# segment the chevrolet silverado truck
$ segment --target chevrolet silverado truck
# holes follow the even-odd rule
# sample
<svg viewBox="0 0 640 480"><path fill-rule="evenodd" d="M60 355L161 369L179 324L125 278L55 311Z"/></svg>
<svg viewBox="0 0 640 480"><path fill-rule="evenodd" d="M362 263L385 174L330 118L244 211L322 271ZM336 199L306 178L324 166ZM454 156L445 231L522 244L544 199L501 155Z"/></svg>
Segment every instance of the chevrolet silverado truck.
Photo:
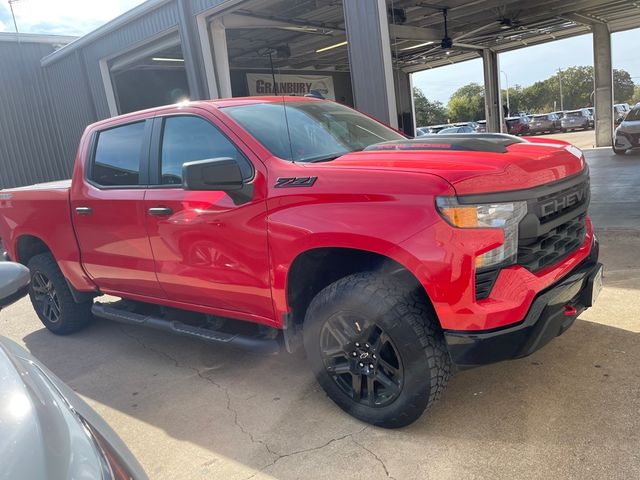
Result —
<svg viewBox="0 0 640 480"><path fill-rule="evenodd" d="M264 354L303 349L320 385L337 405L360 420L389 428L411 424L440 396L453 370L527 356L569 328L580 313L592 305L601 287L602 265L598 263L598 245L587 211L590 197L588 167L581 151L563 141L494 134L466 134L410 139L364 115L331 101L294 97L252 97L186 103L128 114L89 125L82 136L71 180L0 191L0 234L9 258L27 265L31 272L30 298L40 319L51 332L62 335L76 332L96 317L149 327ZM119 298L101 303L93 300L103 294Z"/></svg>

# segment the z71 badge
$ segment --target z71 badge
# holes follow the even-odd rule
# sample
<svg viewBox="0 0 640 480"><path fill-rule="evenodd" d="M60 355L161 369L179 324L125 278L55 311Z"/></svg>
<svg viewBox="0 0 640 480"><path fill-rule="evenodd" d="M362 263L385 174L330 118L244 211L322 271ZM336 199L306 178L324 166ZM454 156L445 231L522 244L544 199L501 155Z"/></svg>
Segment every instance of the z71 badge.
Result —
<svg viewBox="0 0 640 480"><path fill-rule="evenodd" d="M311 187L316 181L318 177L281 177L277 178L276 183L274 187L277 188L302 187Z"/></svg>

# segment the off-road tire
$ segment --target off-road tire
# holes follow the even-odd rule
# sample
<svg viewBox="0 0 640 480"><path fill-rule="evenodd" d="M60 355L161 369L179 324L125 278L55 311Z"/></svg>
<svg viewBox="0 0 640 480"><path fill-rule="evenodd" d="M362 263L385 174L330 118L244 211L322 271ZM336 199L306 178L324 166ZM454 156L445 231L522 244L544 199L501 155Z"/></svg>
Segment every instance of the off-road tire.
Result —
<svg viewBox="0 0 640 480"><path fill-rule="evenodd" d="M33 307L44 326L54 334L63 335L74 333L88 325L92 319L91 311L92 301L76 303L68 285L53 256L49 253L45 253L34 256L30 259L27 265L31 273L31 284L29 288L29 294ZM56 320L54 313L58 312Z"/></svg>
<svg viewBox="0 0 640 480"><path fill-rule="evenodd" d="M308 358L317 380L331 399L349 414L365 422L387 428L399 428L410 424L416 420L439 398L451 375L451 362L444 338L433 309L421 295L406 283L394 277L371 273L359 273L340 279L319 292L308 308L304 322L304 343ZM321 341L321 335L326 323L346 316L353 319L361 319L386 333L396 347L403 371L401 385L396 398L386 405L372 406L357 402L340 387L336 377L328 371ZM370 390L367 383L359 392ZM345 352L346 357L355 352Z"/></svg>

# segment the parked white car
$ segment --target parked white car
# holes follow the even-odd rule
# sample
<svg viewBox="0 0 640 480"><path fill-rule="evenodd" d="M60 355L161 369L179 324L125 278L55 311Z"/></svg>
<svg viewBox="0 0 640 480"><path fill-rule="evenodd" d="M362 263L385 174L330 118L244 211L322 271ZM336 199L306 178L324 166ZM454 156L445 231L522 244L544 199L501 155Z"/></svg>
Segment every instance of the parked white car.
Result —
<svg viewBox="0 0 640 480"><path fill-rule="evenodd" d="M626 151L636 148L640 148L640 103L628 112L624 119L616 129L614 135L613 151L617 154L621 155L626 153Z"/></svg>

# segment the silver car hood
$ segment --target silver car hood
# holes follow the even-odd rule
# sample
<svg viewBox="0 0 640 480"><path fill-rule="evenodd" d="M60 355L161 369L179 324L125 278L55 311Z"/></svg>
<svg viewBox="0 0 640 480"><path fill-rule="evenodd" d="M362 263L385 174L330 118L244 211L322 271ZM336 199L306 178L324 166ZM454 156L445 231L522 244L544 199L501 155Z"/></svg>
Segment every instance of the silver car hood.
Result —
<svg viewBox="0 0 640 480"><path fill-rule="evenodd" d="M27 352L9 339L0 337L0 479L24 479L61 480L65 479L92 480L111 478L111 470L101 447L90 432L96 431L117 457L119 465L125 466L133 479L147 479L146 475L136 460L112 429L82 400L68 387Z"/></svg>
<svg viewBox="0 0 640 480"><path fill-rule="evenodd" d="M633 133L640 133L640 120L635 120L633 121L624 121L617 127L616 132Z"/></svg>

